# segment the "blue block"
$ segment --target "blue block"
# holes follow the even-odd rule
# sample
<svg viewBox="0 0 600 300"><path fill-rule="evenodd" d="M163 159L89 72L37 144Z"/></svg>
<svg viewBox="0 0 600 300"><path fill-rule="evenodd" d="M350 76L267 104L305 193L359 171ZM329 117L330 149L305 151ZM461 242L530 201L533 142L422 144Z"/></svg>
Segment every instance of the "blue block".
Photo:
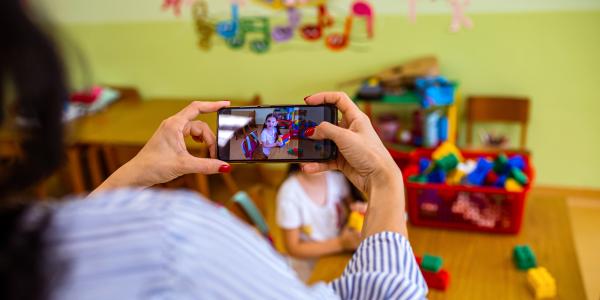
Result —
<svg viewBox="0 0 600 300"><path fill-rule="evenodd" d="M505 183L508 177L507 175L503 175L499 176L495 184L493 185L500 188L504 188L505 187Z"/></svg>
<svg viewBox="0 0 600 300"><path fill-rule="evenodd" d="M518 155L511 157L508 161L509 169L516 168L520 170L523 170L525 167L525 161L523 157L519 155Z"/></svg>
<svg viewBox="0 0 600 300"><path fill-rule="evenodd" d="M493 167L493 163L488 161L487 160L483 158L479 158L477 165L475 170L467 176L467 179L470 184L477 185L483 185L485 178L487 174Z"/></svg>
<svg viewBox="0 0 600 300"><path fill-rule="evenodd" d="M431 164L431 160L425 158L421 158L419 161L419 172L422 173L428 168L429 168L430 164Z"/></svg>
<svg viewBox="0 0 600 300"><path fill-rule="evenodd" d="M429 183L445 183L446 181L446 175L444 171L439 169L436 169L426 176Z"/></svg>
<svg viewBox="0 0 600 300"><path fill-rule="evenodd" d="M445 117L441 117L438 122L438 133L440 142L443 142L448 140L448 130L449 132L448 125L448 118L444 116Z"/></svg>

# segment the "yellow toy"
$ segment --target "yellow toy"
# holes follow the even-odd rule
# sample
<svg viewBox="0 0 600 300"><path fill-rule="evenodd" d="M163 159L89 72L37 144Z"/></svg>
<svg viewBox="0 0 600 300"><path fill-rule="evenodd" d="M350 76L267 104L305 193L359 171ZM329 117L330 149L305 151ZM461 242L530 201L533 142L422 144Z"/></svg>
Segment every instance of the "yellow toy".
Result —
<svg viewBox="0 0 600 300"><path fill-rule="evenodd" d="M458 169L456 169L447 174L446 183L450 185L460 185L463 178L464 178L465 174L464 172Z"/></svg>
<svg viewBox="0 0 600 300"><path fill-rule="evenodd" d="M523 187L514 179L512 178L508 178L505 183L505 189L510 192L521 192L523 191Z"/></svg>
<svg viewBox="0 0 600 300"><path fill-rule="evenodd" d="M359 212L353 211L350 215L348 220L347 227L348 227L356 231L361 232L363 227L364 221L364 215Z"/></svg>
<svg viewBox="0 0 600 300"><path fill-rule="evenodd" d="M312 6L316 6L325 4L327 0L256 0L254 1L274 9L285 9L291 7Z"/></svg>
<svg viewBox="0 0 600 300"><path fill-rule="evenodd" d="M557 292L555 280L550 274L544 267L530 268L527 274L527 280L534 294L536 299L549 298L555 297Z"/></svg>
<svg viewBox="0 0 600 300"><path fill-rule="evenodd" d="M432 153L432 158L435 162L436 161L441 159L449 154L453 154L458 158L459 162L463 162L464 161L464 157L462 155L460 151L452 142L447 141L443 143Z"/></svg>

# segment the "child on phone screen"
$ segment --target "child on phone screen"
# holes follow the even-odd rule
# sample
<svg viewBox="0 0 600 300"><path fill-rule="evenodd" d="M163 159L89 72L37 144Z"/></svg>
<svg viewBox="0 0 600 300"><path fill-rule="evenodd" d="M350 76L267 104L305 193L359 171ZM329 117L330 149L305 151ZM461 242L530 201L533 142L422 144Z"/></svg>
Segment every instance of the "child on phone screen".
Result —
<svg viewBox="0 0 600 300"><path fill-rule="evenodd" d="M291 256L290 263L302 280L306 281L312 272L316 258L326 255L356 249L361 240L360 233L345 227L349 208L362 212L366 212L366 204L358 202L351 205L351 186L344 176L338 172L329 171L316 174L306 174L300 171L299 164L291 164L288 172L289 176L280 187L277 197L277 223L282 228L287 252Z"/></svg>
<svg viewBox="0 0 600 300"><path fill-rule="evenodd" d="M266 116L262 131L260 136L260 140L262 147L262 151L265 156L269 157L271 150L271 148L278 147L282 146L282 143L277 141L279 134L277 126L278 122L276 118L272 112Z"/></svg>

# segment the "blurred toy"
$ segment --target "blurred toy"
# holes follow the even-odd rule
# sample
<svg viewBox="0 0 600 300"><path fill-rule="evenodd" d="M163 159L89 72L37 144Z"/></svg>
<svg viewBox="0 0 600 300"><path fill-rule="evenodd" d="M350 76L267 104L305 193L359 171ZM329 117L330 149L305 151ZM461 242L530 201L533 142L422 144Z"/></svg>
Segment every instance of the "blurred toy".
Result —
<svg viewBox="0 0 600 300"><path fill-rule="evenodd" d="M541 267L529 269L527 276L527 280L532 291L536 299L549 298L554 298L557 293L556 281L547 270L545 267Z"/></svg>
<svg viewBox="0 0 600 300"><path fill-rule="evenodd" d="M423 266L423 262L424 258L416 257L416 260L420 268L420 270L429 288L444 291L448 288L450 281L450 274L445 270L441 268L441 258L438 257L440 265L438 271L432 271L428 270ZM437 266L438 261L432 265ZM430 266L432 264L428 263Z"/></svg>
<svg viewBox="0 0 600 300"><path fill-rule="evenodd" d="M440 271L442 266L443 262L442 258L438 256L434 256L426 254L422 257L421 263L421 267L426 270L428 271L435 272L433 273Z"/></svg>
<svg viewBox="0 0 600 300"><path fill-rule="evenodd" d="M532 268L536 268L537 264L535 255L531 249L528 245L516 245L513 250L513 260L518 269L522 270L526 270Z"/></svg>
<svg viewBox="0 0 600 300"><path fill-rule="evenodd" d="M384 88L380 85L379 81L376 77L372 77L364 82L359 89L357 93L357 98L364 100L381 100L384 96Z"/></svg>
<svg viewBox="0 0 600 300"><path fill-rule="evenodd" d="M278 137L277 142L282 143L281 147L283 147L285 146L290 142L291 138L291 133L286 133L288 134L281 135Z"/></svg>
<svg viewBox="0 0 600 300"><path fill-rule="evenodd" d="M251 159L259 143L259 140L256 131L253 131L247 135L244 139L241 144L242 151L245 158L247 159Z"/></svg>
<svg viewBox="0 0 600 300"><path fill-rule="evenodd" d="M434 77L423 77L415 79L415 83L418 92L421 96L422 100L422 107L426 109L433 106L446 106L454 103L454 96L456 84L452 83L442 76L438 76Z"/></svg>
<svg viewBox="0 0 600 300"><path fill-rule="evenodd" d="M504 188L508 191L513 192L519 192L523 191L523 187L514 179L512 178L508 178L505 182Z"/></svg>
<svg viewBox="0 0 600 300"><path fill-rule="evenodd" d="M423 112L420 110L416 110L413 112L412 119L413 123L412 127L411 136L411 144L415 146L419 147L423 145L423 131L422 127L423 121Z"/></svg>
<svg viewBox="0 0 600 300"><path fill-rule="evenodd" d="M288 149L288 154L293 155L295 155L299 157L302 156L303 152L303 149L299 148Z"/></svg>
<svg viewBox="0 0 600 300"><path fill-rule="evenodd" d="M483 185L486 176L489 171L492 170L493 165L492 162L491 162L484 158L480 158L477 163L475 170L468 175L467 174L467 179L468 183L475 185Z"/></svg>
<svg viewBox="0 0 600 300"><path fill-rule="evenodd" d="M507 146L509 142L509 140L506 136L502 135L498 135L492 132L487 132L484 131L480 132L480 139L483 147L496 148L503 148Z"/></svg>
<svg viewBox="0 0 600 300"><path fill-rule="evenodd" d="M365 215L361 213L356 211L352 211L354 212L351 212L348 219L347 226L348 227L356 231L361 232L363 227Z"/></svg>
<svg viewBox="0 0 600 300"><path fill-rule="evenodd" d="M385 114L378 117L377 132L382 141L387 142L394 143L398 143L398 134L400 127L399 119L396 115L392 114Z"/></svg>

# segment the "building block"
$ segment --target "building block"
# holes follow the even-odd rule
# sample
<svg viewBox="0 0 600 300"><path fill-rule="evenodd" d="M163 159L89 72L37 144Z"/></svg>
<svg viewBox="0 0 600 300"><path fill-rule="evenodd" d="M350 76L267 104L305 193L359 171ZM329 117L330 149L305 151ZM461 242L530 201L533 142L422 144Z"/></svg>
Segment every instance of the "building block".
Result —
<svg viewBox="0 0 600 300"><path fill-rule="evenodd" d="M465 173L462 171L458 169L455 169L447 174L446 183L450 185L457 185L461 184L462 181L465 176Z"/></svg>
<svg viewBox="0 0 600 300"><path fill-rule="evenodd" d="M436 273L436 272L440 271L442 266L443 262L442 258L438 256L434 256L425 254L423 257L420 266L425 270Z"/></svg>
<svg viewBox="0 0 600 300"><path fill-rule="evenodd" d="M433 160L437 160L441 159L445 156L452 153L452 154L457 155L456 156L460 162L464 161L464 158L461 153L459 149L452 143L448 141L447 141L443 143L438 147L436 149L432 154L432 158Z"/></svg>
<svg viewBox="0 0 600 300"><path fill-rule="evenodd" d="M446 172L448 172L456 168L459 162L459 160L457 156L453 153L450 153L435 161L435 163L436 167L440 168Z"/></svg>
<svg viewBox="0 0 600 300"><path fill-rule="evenodd" d="M518 183L522 185L526 185L527 184L529 180L527 176L527 175L517 168L512 168L511 171L511 175Z"/></svg>
<svg viewBox="0 0 600 300"><path fill-rule="evenodd" d="M494 163L493 170L498 174L504 174L508 173L509 169L508 158L504 153L500 153L494 161Z"/></svg>
<svg viewBox="0 0 600 300"><path fill-rule="evenodd" d="M414 176L410 176L408 180L410 182L423 183L427 183L427 176L423 175L412 175Z"/></svg>
<svg viewBox="0 0 600 300"><path fill-rule="evenodd" d="M469 159L464 162L459 163L457 167L457 169L468 175L469 174L473 172L476 168L477 164L478 163L474 160Z"/></svg>
<svg viewBox="0 0 600 300"><path fill-rule="evenodd" d="M483 185L485 178L485 177L490 170L492 170L493 166L492 162L489 161L484 158L480 158L477 163L477 166L473 172L468 175L467 174L467 179L470 184L477 185Z"/></svg>
<svg viewBox="0 0 600 300"><path fill-rule="evenodd" d="M425 270L421 270L423 276L429 288L444 291L448 288L450 280L450 274L445 270L443 269L438 272L432 272Z"/></svg>
<svg viewBox="0 0 600 300"><path fill-rule="evenodd" d="M504 188L505 186L505 184L508 178L506 175L501 175L503 176L499 176L498 179L494 185L495 186L500 188Z"/></svg>
<svg viewBox="0 0 600 300"><path fill-rule="evenodd" d="M513 259L518 269L522 270L526 270L532 268L536 268L537 264L535 255L531 249L528 245L516 245L513 250Z"/></svg>
<svg viewBox="0 0 600 300"><path fill-rule="evenodd" d="M303 152L303 149L298 148L288 149L288 154L293 155L301 156Z"/></svg>
<svg viewBox="0 0 600 300"><path fill-rule="evenodd" d="M498 181L499 177L495 171L489 171L486 175L485 180L485 184L488 185L493 186Z"/></svg>
<svg viewBox="0 0 600 300"><path fill-rule="evenodd" d="M282 147L286 145L290 142L291 138L291 134L289 133L287 133L287 134L279 136L277 141L282 143Z"/></svg>
<svg viewBox="0 0 600 300"><path fill-rule="evenodd" d="M442 170L435 168L437 169L435 169L427 175L427 181L431 183L445 183L446 181L446 173Z"/></svg>
<svg viewBox="0 0 600 300"><path fill-rule="evenodd" d="M425 158L421 158L419 161L419 171L420 173L424 173L430 166L431 164L431 160Z"/></svg>
<svg viewBox="0 0 600 300"><path fill-rule="evenodd" d="M511 192L521 192L523 191L523 187L514 179L512 178L510 178L506 180L504 188L508 191Z"/></svg>
<svg viewBox="0 0 600 300"><path fill-rule="evenodd" d="M522 155L515 155L508 160L508 164L511 169L514 168L516 168L520 170L524 170L525 166L525 161Z"/></svg>
<svg viewBox="0 0 600 300"><path fill-rule="evenodd" d="M541 267L529 269L527 276L527 280L532 291L536 299L548 298L552 298L556 296L557 292L556 284L555 280L547 270L545 267Z"/></svg>
<svg viewBox="0 0 600 300"><path fill-rule="evenodd" d="M364 220L365 216L359 212L355 211L354 211L350 213L349 218L346 226L356 231L361 232L364 224Z"/></svg>

